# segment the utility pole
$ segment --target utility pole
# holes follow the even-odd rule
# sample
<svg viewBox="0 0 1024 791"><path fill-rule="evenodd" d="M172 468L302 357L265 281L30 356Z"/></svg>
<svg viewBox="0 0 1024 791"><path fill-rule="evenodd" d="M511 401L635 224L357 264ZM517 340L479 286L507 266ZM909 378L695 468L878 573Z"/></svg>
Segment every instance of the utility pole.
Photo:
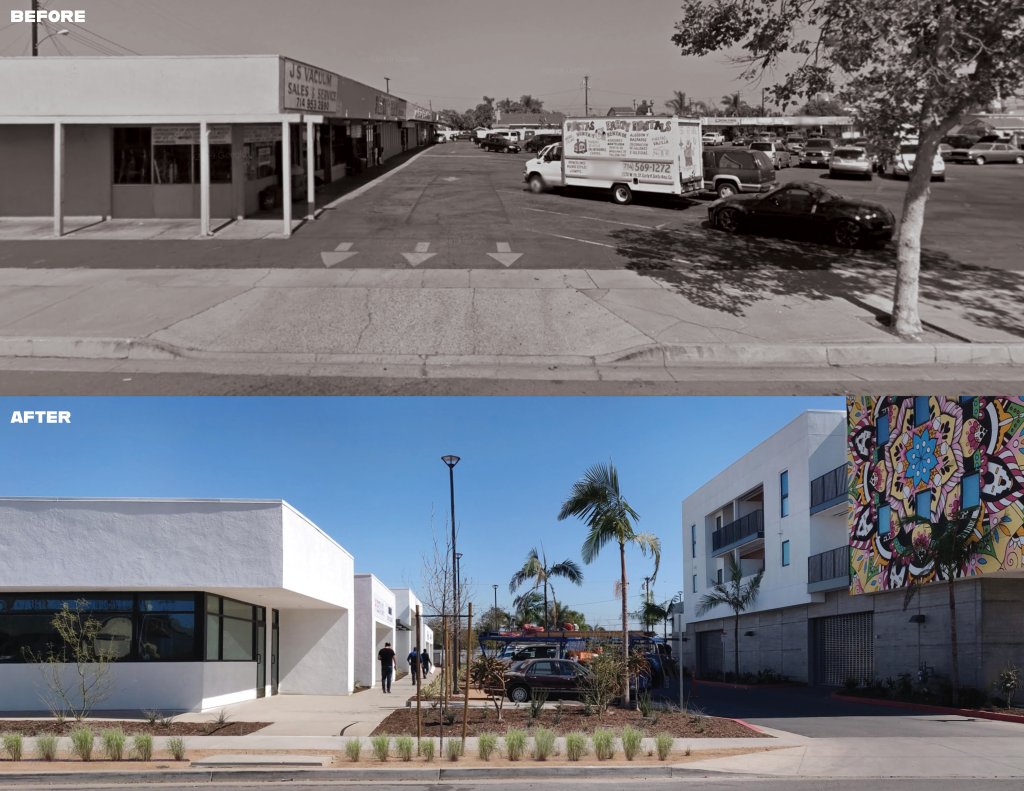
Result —
<svg viewBox="0 0 1024 791"><path fill-rule="evenodd" d="M32 7L33 17L31 33L32 41L32 57L38 56L38 30L37 13L39 9L38 0L32 0Z"/></svg>
<svg viewBox="0 0 1024 791"><path fill-rule="evenodd" d="M589 75L585 75L584 82L585 80L585 117L589 117Z"/></svg>

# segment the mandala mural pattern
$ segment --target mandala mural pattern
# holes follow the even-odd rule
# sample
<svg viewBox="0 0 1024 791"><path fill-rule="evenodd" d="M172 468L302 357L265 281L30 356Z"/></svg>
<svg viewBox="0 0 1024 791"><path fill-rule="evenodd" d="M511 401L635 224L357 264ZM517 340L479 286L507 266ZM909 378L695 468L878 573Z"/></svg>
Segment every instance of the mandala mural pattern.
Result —
<svg viewBox="0 0 1024 791"><path fill-rule="evenodd" d="M915 562L912 548L927 546L937 532L953 524L971 528L972 558L954 573L957 577L1024 568L1024 402L1020 398L858 397L848 399L849 523L851 550L851 593L868 593L895 589L943 576L931 563Z"/></svg>

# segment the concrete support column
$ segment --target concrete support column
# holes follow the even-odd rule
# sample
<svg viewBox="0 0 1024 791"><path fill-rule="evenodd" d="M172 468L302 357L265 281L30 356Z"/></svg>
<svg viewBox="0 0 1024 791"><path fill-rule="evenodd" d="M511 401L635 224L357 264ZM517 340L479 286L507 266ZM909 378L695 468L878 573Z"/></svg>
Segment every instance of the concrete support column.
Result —
<svg viewBox="0 0 1024 791"><path fill-rule="evenodd" d="M53 155L53 236L58 237L63 236L64 226L64 189L65 129L64 124L58 122L54 124Z"/></svg>
<svg viewBox="0 0 1024 791"><path fill-rule="evenodd" d="M292 212L291 152L290 124L287 120L282 122L282 172L281 176L282 182L282 194L283 236L288 239L291 234Z"/></svg>
<svg viewBox="0 0 1024 791"><path fill-rule="evenodd" d="M313 121L306 119L306 163L307 185L307 212L306 219L312 221L315 217L315 171L316 167L315 146L315 133Z"/></svg>
<svg viewBox="0 0 1024 791"><path fill-rule="evenodd" d="M245 215L245 202L247 173L244 155L245 149L245 126L240 124L231 124L231 144L232 158L231 162L232 212L236 220L242 220Z"/></svg>
<svg viewBox="0 0 1024 791"><path fill-rule="evenodd" d="M199 142L200 166L200 217L201 223L200 236L207 237L211 235L210 210L210 164L209 127L207 122L203 121L200 124Z"/></svg>

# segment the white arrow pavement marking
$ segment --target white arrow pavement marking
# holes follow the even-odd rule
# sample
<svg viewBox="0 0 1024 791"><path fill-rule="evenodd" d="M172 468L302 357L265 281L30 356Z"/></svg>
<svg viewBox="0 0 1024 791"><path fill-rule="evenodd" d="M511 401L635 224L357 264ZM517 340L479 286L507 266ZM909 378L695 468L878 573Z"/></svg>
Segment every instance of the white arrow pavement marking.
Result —
<svg viewBox="0 0 1024 791"><path fill-rule="evenodd" d="M417 266L423 263L437 254L428 252L430 244L429 242L421 242L416 244L416 253L401 253L410 265Z"/></svg>
<svg viewBox="0 0 1024 791"><path fill-rule="evenodd" d="M489 256L500 263L507 268L516 262L523 255L519 253L512 253L510 244L506 242L496 242L497 253L488 253Z"/></svg>
<svg viewBox="0 0 1024 791"><path fill-rule="evenodd" d="M450 176L448 177L444 177L442 180L446 182L451 182L458 181L460 177Z"/></svg>
<svg viewBox="0 0 1024 791"><path fill-rule="evenodd" d="M356 255L357 251L349 252L354 243L342 242L335 248L337 252L322 252L321 255L325 267L332 267Z"/></svg>

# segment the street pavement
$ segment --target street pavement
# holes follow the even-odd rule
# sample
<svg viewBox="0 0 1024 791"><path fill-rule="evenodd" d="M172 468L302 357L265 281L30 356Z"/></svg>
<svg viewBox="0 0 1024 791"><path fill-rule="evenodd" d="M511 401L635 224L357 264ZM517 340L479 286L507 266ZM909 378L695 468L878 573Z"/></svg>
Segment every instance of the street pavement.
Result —
<svg viewBox="0 0 1024 791"><path fill-rule="evenodd" d="M88 371L83 362L100 364L92 373L192 376L206 373L256 378L258 388L278 393L289 378L359 380L367 393L381 380L486 380L499 390L511 382L618 382L625 390L655 383L667 392L692 392L693 380L807 383L824 371L824 389L862 388L887 366L904 381L1020 380L1024 357L1024 314L1010 308L1024 298L1024 282L1016 273L1024 259L1016 205L1005 199L1020 187L1024 169L963 168L947 183L934 186L926 236L920 300L925 332L919 342L901 342L884 326L894 286L893 250L845 251L804 241L748 236L732 237L707 228L703 201L644 200L623 208L597 196L533 195L522 185L523 156L492 154L465 143L431 147L326 202L318 219L299 228L291 239L75 239L16 241L0 227L0 343L0 390L17 391L22 371ZM897 204L904 184L877 179L832 186ZM820 171L782 170L779 179L826 178ZM326 391L320 386L299 384L297 391ZM106 392L122 392L111 375Z"/></svg>

